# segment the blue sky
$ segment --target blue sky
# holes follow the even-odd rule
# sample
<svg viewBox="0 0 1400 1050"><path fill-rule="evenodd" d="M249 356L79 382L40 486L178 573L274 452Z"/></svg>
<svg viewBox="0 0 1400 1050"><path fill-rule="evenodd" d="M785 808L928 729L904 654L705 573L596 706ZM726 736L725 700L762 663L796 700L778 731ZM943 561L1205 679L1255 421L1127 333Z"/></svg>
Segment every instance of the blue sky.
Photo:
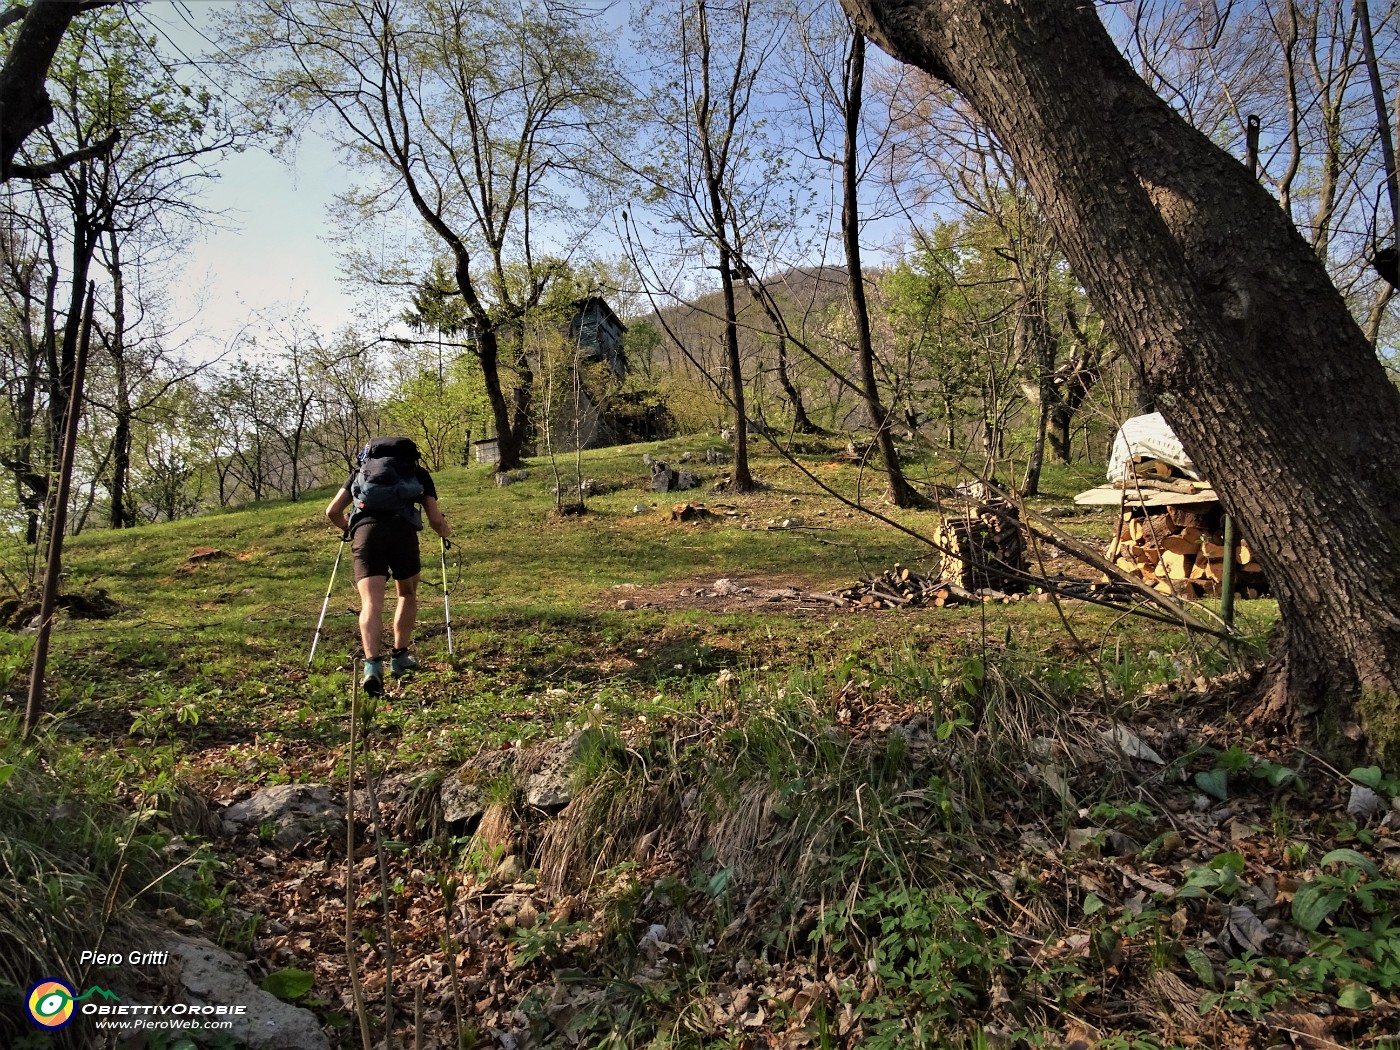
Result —
<svg viewBox="0 0 1400 1050"><path fill-rule="evenodd" d="M356 303L342 288L335 248L326 241L327 209L336 193L350 185L343 166L326 140L309 134L288 162L257 148L226 156L219 165L220 176L203 195L207 208L224 216L195 235L185 258L184 270L172 284L173 317L187 317L199 310L192 350L203 355L216 353L259 313L289 314L329 333L352 320ZM210 47L199 32L214 9L232 6L224 0L162 0L144 5L137 17L193 58Z"/></svg>

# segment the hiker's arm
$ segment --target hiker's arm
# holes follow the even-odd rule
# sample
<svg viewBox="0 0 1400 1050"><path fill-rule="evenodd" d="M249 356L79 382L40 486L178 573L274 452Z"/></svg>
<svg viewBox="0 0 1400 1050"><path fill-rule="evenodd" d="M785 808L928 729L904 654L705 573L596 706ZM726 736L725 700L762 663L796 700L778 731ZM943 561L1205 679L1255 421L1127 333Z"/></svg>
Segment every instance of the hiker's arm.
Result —
<svg viewBox="0 0 1400 1050"><path fill-rule="evenodd" d="M433 497L424 497L422 501L430 526L439 536L445 539L451 535L451 528L438 506L437 498Z"/></svg>
<svg viewBox="0 0 1400 1050"><path fill-rule="evenodd" d="M325 514L334 526L344 533L348 528L348 521L345 511L349 507L352 497L348 489L341 488L326 509Z"/></svg>

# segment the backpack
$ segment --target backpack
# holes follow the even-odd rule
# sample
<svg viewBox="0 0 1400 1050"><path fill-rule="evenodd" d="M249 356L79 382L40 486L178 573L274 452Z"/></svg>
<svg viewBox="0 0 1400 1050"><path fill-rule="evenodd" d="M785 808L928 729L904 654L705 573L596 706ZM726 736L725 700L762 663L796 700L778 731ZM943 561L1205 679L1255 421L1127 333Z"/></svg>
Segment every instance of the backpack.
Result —
<svg viewBox="0 0 1400 1050"><path fill-rule="evenodd" d="M360 468L350 488L355 517L385 520L400 515L420 531L422 527L421 514L416 503L423 495L425 489L415 474L419 451L411 439L375 437L369 441L360 455Z"/></svg>

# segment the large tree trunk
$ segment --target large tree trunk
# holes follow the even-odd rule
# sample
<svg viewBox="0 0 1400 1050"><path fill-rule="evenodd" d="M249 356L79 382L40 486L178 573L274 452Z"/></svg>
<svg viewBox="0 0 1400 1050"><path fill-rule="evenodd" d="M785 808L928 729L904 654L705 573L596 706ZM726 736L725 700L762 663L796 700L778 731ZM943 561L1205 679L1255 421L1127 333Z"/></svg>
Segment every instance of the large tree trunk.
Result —
<svg viewBox="0 0 1400 1050"><path fill-rule="evenodd" d="M945 80L965 95L1018 161L1070 260L1120 342L1135 356L1146 385L1197 464L1214 483L1266 568L1279 599L1282 627L1271 683L1275 709L1340 753L1362 727L1376 751L1400 752L1400 470L1400 397L1312 250L1246 168L1193 129L1132 72L1089 5L1077 0L842 0L885 49Z"/></svg>
<svg viewBox="0 0 1400 1050"><path fill-rule="evenodd" d="M114 231L108 231L108 267L112 285L112 332L106 341L113 368L115 423L112 441L113 463L109 495L109 526L115 530L135 524L135 513L127 508L129 475L134 416L125 348L125 289L119 238Z"/></svg>
<svg viewBox="0 0 1400 1050"><path fill-rule="evenodd" d="M521 450L512 428L508 403L500 379L498 360L499 356L499 345L496 330L488 323L477 326L476 355L482 367L484 383L495 429L499 456L497 470L517 470L522 464Z"/></svg>

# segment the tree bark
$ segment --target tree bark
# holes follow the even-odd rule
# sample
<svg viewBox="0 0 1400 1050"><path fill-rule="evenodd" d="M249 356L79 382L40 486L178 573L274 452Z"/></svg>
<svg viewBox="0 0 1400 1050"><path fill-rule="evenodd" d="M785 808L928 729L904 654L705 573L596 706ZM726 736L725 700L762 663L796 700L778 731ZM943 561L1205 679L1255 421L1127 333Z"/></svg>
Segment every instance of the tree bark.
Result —
<svg viewBox="0 0 1400 1050"><path fill-rule="evenodd" d="M112 443L112 471L109 495L109 526L116 530L135 524L135 514L127 509L128 485L134 416L125 348L125 287L120 241L115 231L108 231L108 266L112 287L112 331L106 346L112 362L115 406L115 422Z"/></svg>
<svg viewBox="0 0 1400 1050"><path fill-rule="evenodd" d="M710 121L716 110L711 93L711 59L707 10L702 0L698 8L701 52L701 94L696 103L696 131L700 149L709 225L717 248L725 322L724 331L725 362L729 375L729 397L734 413L735 455L731 489L739 494L755 491L757 487L750 471L748 451L748 426L738 334L737 309L734 278L739 261L735 256L728 234L730 224L725 202L724 185L736 120L737 96L731 92L725 126L720 129L721 141L716 143ZM745 10L743 31L747 33L747 14Z"/></svg>
<svg viewBox="0 0 1400 1050"><path fill-rule="evenodd" d="M1400 752L1400 471L1400 397L1315 254L1248 170L1191 127L1132 72L1089 5L1073 0L842 0L867 32L891 53L943 79L963 93L1018 161L1077 273L1123 346L1134 355L1147 388L1264 563L1279 599L1282 623L1267 708L1341 756L1363 732L1380 755Z"/></svg>
<svg viewBox="0 0 1400 1050"><path fill-rule="evenodd" d="M499 470L514 470L521 466L521 456L511 424L509 408L500 379L498 363L499 345L496 329L488 323L478 325L476 332L476 353L482 367L483 377L496 435L499 458L497 466Z"/></svg>

